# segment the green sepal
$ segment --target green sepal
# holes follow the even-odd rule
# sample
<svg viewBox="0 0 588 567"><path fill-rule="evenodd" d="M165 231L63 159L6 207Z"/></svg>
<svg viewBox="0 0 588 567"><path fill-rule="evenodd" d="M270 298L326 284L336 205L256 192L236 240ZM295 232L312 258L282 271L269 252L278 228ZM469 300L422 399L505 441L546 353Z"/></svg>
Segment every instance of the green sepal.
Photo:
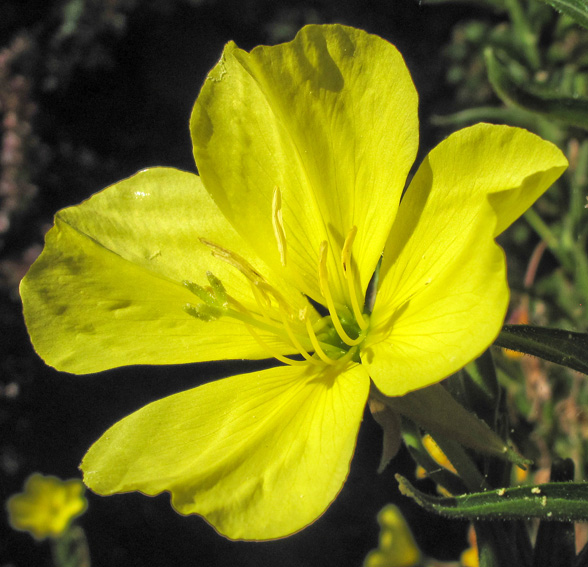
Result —
<svg viewBox="0 0 588 567"><path fill-rule="evenodd" d="M588 334L556 329L524 325L505 325L494 343L497 346L539 357L583 373L588 375Z"/></svg>
<svg viewBox="0 0 588 567"><path fill-rule="evenodd" d="M439 383L407 394L400 397L387 397L378 392L378 399L402 415L413 421L425 430L430 432L434 438L441 436L481 453L502 458L522 466L531 463L507 446L503 440L483 421L468 411L452 397L450 393Z"/></svg>
<svg viewBox="0 0 588 567"><path fill-rule="evenodd" d="M412 498L418 504L427 510L449 518L459 518L478 521L540 518L544 520L565 522L588 521L588 483L548 483L536 486L527 486L498 489L452 497L438 497L425 494L417 489L406 479L400 475L396 475L400 490L404 495Z"/></svg>
<svg viewBox="0 0 588 567"><path fill-rule="evenodd" d="M528 86L528 78L524 78L513 72L513 68L517 65L514 61L503 62L499 60L493 49L487 48L484 52L489 79L492 86L502 100L523 108L563 122L571 126L588 129L588 99L561 96L557 93L543 88Z"/></svg>
<svg viewBox="0 0 588 567"><path fill-rule="evenodd" d="M551 6L558 11L568 16L578 24L588 29L588 6L585 0L541 0L542 2Z"/></svg>

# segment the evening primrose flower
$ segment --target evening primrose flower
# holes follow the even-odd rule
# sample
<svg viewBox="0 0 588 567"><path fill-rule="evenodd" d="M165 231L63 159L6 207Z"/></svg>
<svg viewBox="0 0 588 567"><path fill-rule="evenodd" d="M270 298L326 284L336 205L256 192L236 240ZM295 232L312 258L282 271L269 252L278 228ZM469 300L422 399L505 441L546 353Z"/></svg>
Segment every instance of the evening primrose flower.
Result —
<svg viewBox="0 0 588 567"><path fill-rule="evenodd" d="M193 110L190 126L198 175L166 168L147 169L102 191L80 205L58 212L44 250L20 285L27 325L37 352L54 368L85 374L128 364L174 364L214 360L276 358L282 366L219 380L151 403L113 426L91 448L81 464L86 485L103 495L137 490L151 496L169 490L174 508L184 514L200 514L221 533L233 539L274 539L298 531L321 515L339 492L346 477L371 384L384 396L400 396L439 382L482 353L499 333L509 299L504 254L494 240L560 176L568 163L555 146L522 129L482 124L454 133L428 155L400 200L418 145L417 94L400 53L387 41L353 28L331 25L304 27L291 43L244 52L230 42L205 82Z"/></svg>
<svg viewBox="0 0 588 567"><path fill-rule="evenodd" d="M34 473L26 480L23 493L16 494L10 497L7 502L8 519L11 526L16 530L29 532L35 539L41 540L47 537L58 538L65 533L74 519L84 513L87 507L87 502L84 496L85 487L80 480L74 479L65 481L53 476L45 476L39 473Z"/></svg>

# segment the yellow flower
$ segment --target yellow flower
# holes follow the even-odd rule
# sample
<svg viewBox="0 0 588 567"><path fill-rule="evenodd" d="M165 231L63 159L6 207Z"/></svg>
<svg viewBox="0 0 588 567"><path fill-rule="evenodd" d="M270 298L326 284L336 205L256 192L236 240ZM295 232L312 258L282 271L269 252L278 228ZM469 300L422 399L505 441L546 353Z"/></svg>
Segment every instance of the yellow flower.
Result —
<svg viewBox="0 0 588 567"><path fill-rule="evenodd" d="M79 480L74 479L63 481L56 477L34 473L25 481L24 492L11 496L7 502L7 507L10 525L16 530L29 532L36 539L41 540L47 537L57 538L64 534L69 527L73 519L84 513L87 507L87 502L84 496L84 484Z"/></svg>
<svg viewBox="0 0 588 567"><path fill-rule="evenodd" d="M522 129L481 124L453 134L428 155L400 200L418 145L417 94L400 53L385 40L347 26L305 26L291 43L244 52L229 42L196 100L190 124L195 160L200 176L167 168L148 169L103 191L82 204L58 212L42 254L20 285L26 321L35 349L51 366L74 373L88 373L128 364L173 364L226 359L261 359L273 356L285 364L271 369L227 378L156 401L117 423L92 446L82 463L86 485L102 495L138 490L150 496L168 490L179 513L203 515L219 532L234 539L273 539L298 531L324 513L346 479L371 382L386 396L398 396L441 381L483 352L500 331L509 299L503 252L493 240L529 207L566 168L567 161L555 146ZM368 289L381 258L374 303Z"/></svg>
<svg viewBox="0 0 588 567"><path fill-rule="evenodd" d="M413 567L420 563L421 554L408 525L401 512L396 506L389 504L382 509L378 515L378 522L380 526L379 547L368 554L364 562L364 567Z"/></svg>

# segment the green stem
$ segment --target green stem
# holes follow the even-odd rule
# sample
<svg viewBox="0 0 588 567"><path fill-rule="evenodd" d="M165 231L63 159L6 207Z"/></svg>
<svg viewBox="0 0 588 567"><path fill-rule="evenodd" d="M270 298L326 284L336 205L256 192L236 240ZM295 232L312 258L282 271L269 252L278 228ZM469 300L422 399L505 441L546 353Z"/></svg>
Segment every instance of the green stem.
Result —
<svg viewBox="0 0 588 567"><path fill-rule="evenodd" d="M55 567L90 567L90 554L87 539L84 531L80 526L72 525L59 537L52 540L52 554Z"/></svg>
<svg viewBox="0 0 588 567"><path fill-rule="evenodd" d="M513 25L515 37L519 44L523 53L531 67L535 70L539 68L540 62L539 52L537 48L536 34L532 30L519 0L505 0L505 4L510 16Z"/></svg>
<svg viewBox="0 0 588 567"><path fill-rule="evenodd" d="M575 242L581 228L582 219L585 215L584 205L586 204L585 195L588 177L588 141L584 140L579 147L576 166L571 179L571 192L569 206L570 230L570 235L571 241Z"/></svg>
<svg viewBox="0 0 588 567"><path fill-rule="evenodd" d="M548 247L564 268L569 271L573 271L573 267L569 257L561 251L559 239L555 235L548 226L534 209L530 207L524 214L524 218L538 235L544 240Z"/></svg>
<svg viewBox="0 0 588 567"><path fill-rule="evenodd" d="M588 260L584 251L585 245L585 239L583 238L575 243L573 250L575 265L575 283L579 292L584 299L584 302L588 302Z"/></svg>

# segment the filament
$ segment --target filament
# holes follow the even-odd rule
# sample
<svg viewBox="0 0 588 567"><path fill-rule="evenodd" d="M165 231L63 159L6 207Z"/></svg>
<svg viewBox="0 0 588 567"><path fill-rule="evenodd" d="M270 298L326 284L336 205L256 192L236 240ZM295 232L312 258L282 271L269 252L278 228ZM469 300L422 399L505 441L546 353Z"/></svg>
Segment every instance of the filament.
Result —
<svg viewBox="0 0 588 567"><path fill-rule="evenodd" d="M354 346L359 344L363 341L363 337L359 337L356 339L352 339L343 328L336 310L329 286L329 278L326 263L327 257L328 245L326 241L323 241L320 246L319 253L319 282L322 293L327 303L327 307L334 326L342 341L349 346Z"/></svg>
<svg viewBox="0 0 588 567"><path fill-rule="evenodd" d="M304 365L308 363L306 361L294 360L282 355L269 346L258 334L249 324L245 324L246 328L259 345L268 352L271 356L284 363L293 366Z"/></svg>
<svg viewBox="0 0 588 567"><path fill-rule="evenodd" d="M365 320L359 305L357 291L355 285L355 281L351 267L352 258L351 257L352 248L357 231L357 226L353 226L348 234L341 252L341 260L344 276L347 282L350 299L353 312L356 321L361 330L366 330L369 325Z"/></svg>
<svg viewBox="0 0 588 567"><path fill-rule="evenodd" d="M315 333L308 317L305 317L305 321L308 334L312 345L320 359L327 364L332 365L336 364L336 360L330 358L324 351L320 345Z"/></svg>

